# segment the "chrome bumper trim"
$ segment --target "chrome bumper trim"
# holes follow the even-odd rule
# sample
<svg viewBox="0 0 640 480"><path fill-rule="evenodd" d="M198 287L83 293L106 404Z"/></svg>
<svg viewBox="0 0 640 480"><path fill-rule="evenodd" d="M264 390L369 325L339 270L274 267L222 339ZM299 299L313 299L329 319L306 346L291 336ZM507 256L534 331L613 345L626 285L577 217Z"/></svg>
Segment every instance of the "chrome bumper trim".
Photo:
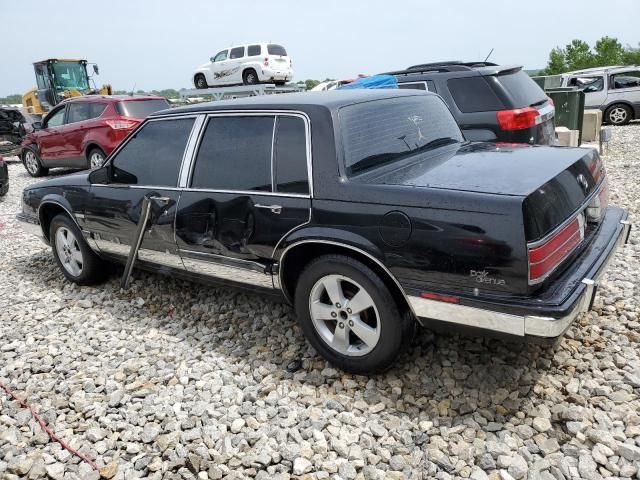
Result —
<svg viewBox="0 0 640 480"><path fill-rule="evenodd" d="M539 316L515 315L456 304L437 301L409 295L408 299L418 318L430 319L493 331L519 336L529 336L547 338L552 338L560 336L564 333L580 314L591 310L597 289L597 283L613 259L618 248L627 242L630 234L631 224L628 220L621 220L623 228L609 257L603 264L592 278L586 278L581 281L586 286L571 313L561 318L556 318ZM422 323L427 326L428 322Z"/></svg>

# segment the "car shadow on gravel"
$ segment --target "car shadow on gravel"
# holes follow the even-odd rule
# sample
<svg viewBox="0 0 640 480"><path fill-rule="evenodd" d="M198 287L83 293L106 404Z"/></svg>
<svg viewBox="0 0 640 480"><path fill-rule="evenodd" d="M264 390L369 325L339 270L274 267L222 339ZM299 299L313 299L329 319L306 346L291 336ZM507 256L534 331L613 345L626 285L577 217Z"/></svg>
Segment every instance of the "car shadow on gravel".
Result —
<svg viewBox="0 0 640 480"><path fill-rule="evenodd" d="M324 388L348 409L356 400L364 400L371 406L383 404L388 413L437 418L440 425L452 424L454 417L477 413L474 420L504 423L511 417L531 407L534 387L554 364L555 347L505 341L498 338L443 333L419 328L412 343L388 372L370 377L356 376L336 371L317 355L305 340L296 322L293 309L281 301L238 289L203 285L135 270L131 289L120 292L118 277L114 274L106 284L95 287L72 287L87 290L87 296L105 296L122 310L129 311L127 323L142 332L151 327L188 342L190 349L207 356L224 356L228 364L245 363L256 369L266 365L271 365L270 375L275 382L297 381L307 385ZM18 258L11 267L15 274L31 282L41 284L43 289L62 289L66 284L49 251ZM101 309L103 305L97 304L92 308Z"/></svg>

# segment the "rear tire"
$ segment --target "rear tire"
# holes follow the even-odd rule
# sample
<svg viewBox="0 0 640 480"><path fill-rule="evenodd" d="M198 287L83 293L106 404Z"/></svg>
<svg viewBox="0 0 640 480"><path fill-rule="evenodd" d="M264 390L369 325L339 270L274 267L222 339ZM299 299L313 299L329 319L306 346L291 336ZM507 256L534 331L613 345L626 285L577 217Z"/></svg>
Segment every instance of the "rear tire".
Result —
<svg viewBox="0 0 640 480"><path fill-rule="evenodd" d="M605 115L605 120L610 124L618 126L625 125L629 123L632 119L632 111L627 105L623 104L616 104L611 106L606 110Z"/></svg>
<svg viewBox="0 0 640 480"><path fill-rule="evenodd" d="M95 147L90 150L88 154L88 168L93 170L101 167L104 163L106 156L102 149Z"/></svg>
<svg viewBox="0 0 640 480"><path fill-rule="evenodd" d="M295 307L298 319L307 339L318 353L329 362L342 370L357 374L370 374L384 371L390 367L401 352L410 342L415 322L411 316L402 313L384 282L377 274L364 264L350 257L341 255L324 255L310 262L301 274L295 292Z"/></svg>
<svg viewBox="0 0 640 480"><path fill-rule="evenodd" d="M248 69L243 72L243 84L246 85L254 85L259 83L259 79L257 74L255 70L251 69Z"/></svg>
<svg viewBox="0 0 640 480"><path fill-rule="evenodd" d="M33 177L37 177L44 176L48 174L49 169L43 166L39 157L35 151L31 148L25 148L23 155L23 164L28 173Z"/></svg>
<svg viewBox="0 0 640 480"><path fill-rule="evenodd" d="M197 74L194 78L194 84L197 89L204 89L208 88L208 83L207 85L206 77L202 74Z"/></svg>
<svg viewBox="0 0 640 480"><path fill-rule="evenodd" d="M91 285L101 282L106 278L108 271L104 263L90 248L85 241L77 225L65 214L59 214L51 220L49 237L54 257L61 271L68 280L79 285Z"/></svg>

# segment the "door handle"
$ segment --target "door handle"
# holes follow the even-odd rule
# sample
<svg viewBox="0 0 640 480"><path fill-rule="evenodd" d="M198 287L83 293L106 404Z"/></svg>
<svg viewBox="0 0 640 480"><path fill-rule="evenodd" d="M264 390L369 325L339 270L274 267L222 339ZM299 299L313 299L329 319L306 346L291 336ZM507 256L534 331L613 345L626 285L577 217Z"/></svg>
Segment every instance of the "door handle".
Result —
<svg viewBox="0 0 640 480"><path fill-rule="evenodd" d="M272 213L276 214L280 214L282 210L282 206L280 205L269 205L255 204L255 208L267 209L271 211Z"/></svg>

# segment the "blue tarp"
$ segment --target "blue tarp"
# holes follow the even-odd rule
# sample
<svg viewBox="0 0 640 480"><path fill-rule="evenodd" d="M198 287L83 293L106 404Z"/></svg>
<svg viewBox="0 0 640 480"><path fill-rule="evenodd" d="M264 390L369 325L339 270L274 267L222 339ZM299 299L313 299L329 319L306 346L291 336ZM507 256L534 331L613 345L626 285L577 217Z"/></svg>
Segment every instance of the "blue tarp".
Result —
<svg viewBox="0 0 640 480"><path fill-rule="evenodd" d="M391 75L373 75L375 76L365 77L348 84L343 85L338 89L357 89L361 88L374 89L398 89L398 84L397 79Z"/></svg>

